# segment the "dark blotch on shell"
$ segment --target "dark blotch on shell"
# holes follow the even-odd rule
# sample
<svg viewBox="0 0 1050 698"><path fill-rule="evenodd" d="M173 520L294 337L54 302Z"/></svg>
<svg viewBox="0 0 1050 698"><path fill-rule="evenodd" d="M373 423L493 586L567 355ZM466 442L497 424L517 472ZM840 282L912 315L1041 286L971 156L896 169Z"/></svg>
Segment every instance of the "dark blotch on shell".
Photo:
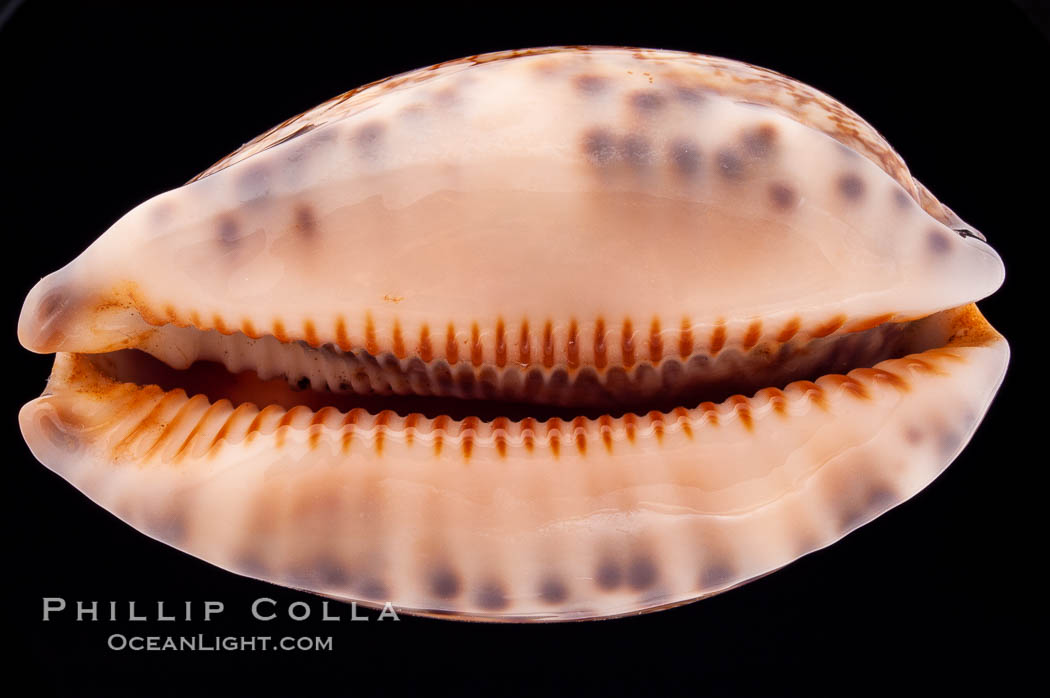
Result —
<svg viewBox="0 0 1050 698"><path fill-rule="evenodd" d="M582 145L584 153L591 163L600 166L604 166L610 164L618 158L618 150L616 139L607 131L603 129L594 129L584 134Z"/></svg>
<svg viewBox="0 0 1050 698"><path fill-rule="evenodd" d="M843 530L850 530L881 514L893 505L898 499L897 495L888 487L881 485L874 485L865 494L862 501L847 502L841 514L840 525Z"/></svg>
<svg viewBox="0 0 1050 698"><path fill-rule="evenodd" d="M363 600L385 600L389 598L389 591L385 584L379 580L374 578L367 578L357 585L357 592Z"/></svg>
<svg viewBox="0 0 1050 698"><path fill-rule="evenodd" d="M270 188L270 174L268 169L261 164L249 167L240 177L237 181L238 194L241 200L248 203L258 201L268 196Z"/></svg>
<svg viewBox="0 0 1050 698"><path fill-rule="evenodd" d="M857 174L845 174L840 176L837 182L838 189L842 196L851 201L857 201L863 196L865 187L863 180Z"/></svg>
<svg viewBox="0 0 1050 698"><path fill-rule="evenodd" d="M620 585L622 581L622 573L619 565L613 560L605 560L600 562L595 572L595 583L601 589L606 590L610 590L614 589Z"/></svg>
<svg viewBox="0 0 1050 698"><path fill-rule="evenodd" d="M376 157L380 149L382 138L386 128L384 124L380 122L371 122L361 127L356 133L354 137L355 146L358 152L365 158L372 159Z"/></svg>
<svg viewBox="0 0 1050 698"><path fill-rule="evenodd" d="M241 556L234 565L234 570L241 574L252 577L261 578L266 577L269 571L267 565L263 562L261 558L251 553L248 553Z"/></svg>
<svg viewBox="0 0 1050 698"><path fill-rule="evenodd" d="M700 583L702 589L710 589L723 586L731 581L734 575L733 569L727 564L723 562L712 562L705 567L701 574Z"/></svg>
<svg viewBox="0 0 1050 698"><path fill-rule="evenodd" d="M232 247L236 245L239 240L239 228L235 220L229 217L221 219L218 226L218 235L220 243L227 247Z"/></svg>
<svg viewBox="0 0 1050 698"><path fill-rule="evenodd" d="M500 610L506 608L509 604L507 597L503 588L500 584L494 582L483 585L477 592L477 602L480 607L487 610Z"/></svg>
<svg viewBox="0 0 1050 698"><path fill-rule="evenodd" d="M744 160L740 153L736 150L727 148L719 151L717 158L717 164L719 173L728 180L738 180L742 178L744 174L745 166Z"/></svg>
<svg viewBox="0 0 1050 698"><path fill-rule="evenodd" d="M951 248L951 241L945 233L937 229L933 229L928 233L927 240L929 250L937 256L942 256L949 252Z"/></svg>
<svg viewBox="0 0 1050 698"><path fill-rule="evenodd" d="M592 75L580 75L575 79L574 84L575 88L583 94L591 96L599 94L606 89L608 82L604 77Z"/></svg>
<svg viewBox="0 0 1050 698"><path fill-rule="evenodd" d="M793 188L786 184L780 183L774 183L769 186L769 195L772 202L776 208L783 210L788 210L794 207L798 200L798 194Z"/></svg>
<svg viewBox="0 0 1050 698"><path fill-rule="evenodd" d="M450 599L455 597L460 593L461 583L459 578L451 569L445 568L440 568L433 571L429 578L429 584L431 592L439 598L446 599Z"/></svg>
<svg viewBox="0 0 1050 698"><path fill-rule="evenodd" d="M649 142L644 136L637 134L630 134L623 139L622 146L622 156L627 163L638 168L643 167L648 164L651 158L651 148Z"/></svg>
<svg viewBox="0 0 1050 698"><path fill-rule="evenodd" d="M326 587L344 587L350 582L351 576L347 569L337 561L328 557L324 557L315 561L312 566L314 576L320 584Z"/></svg>
<svg viewBox="0 0 1050 698"><path fill-rule="evenodd" d="M680 86L675 88L674 93L676 98L680 101L689 104L700 104L707 100L707 96L702 88L695 87Z"/></svg>
<svg viewBox="0 0 1050 698"><path fill-rule="evenodd" d="M317 223L312 209L307 204L302 204L296 207L294 217L294 225L299 234L307 238L312 237L316 231Z"/></svg>
<svg viewBox="0 0 1050 698"><path fill-rule="evenodd" d="M650 90L632 93L629 98L631 105L636 109L644 113L654 113L660 110L666 104L666 99L661 93Z"/></svg>
<svg viewBox="0 0 1050 698"><path fill-rule="evenodd" d="M672 142L669 149L669 155L675 170L682 175L689 176L695 175L700 170L701 162L701 153L699 147L695 142L685 139L679 139Z"/></svg>
<svg viewBox="0 0 1050 698"><path fill-rule="evenodd" d="M541 584L539 593L542 600L547 603L556 604L564 602L568 597L568 590L565 584L561 580L554 578L549 578Z"/></svg>
<svg viewBox="0 0 1050 698"><path fill-rule="evenodd" d="M764 159L768 157L773 153L776 137L776 130L771 124L764 124L748 130L742 136L741 141L745 153L752 158L759 159Z"/></svg>
<svg viewBox="0 0 1050 698"><path fill-rule="evenodd" d="M627 573L627 583L632 589L639 590L647 589L655 583L658 575L656 567L652 560L648 557L637 557L630 563Z"/></svg>

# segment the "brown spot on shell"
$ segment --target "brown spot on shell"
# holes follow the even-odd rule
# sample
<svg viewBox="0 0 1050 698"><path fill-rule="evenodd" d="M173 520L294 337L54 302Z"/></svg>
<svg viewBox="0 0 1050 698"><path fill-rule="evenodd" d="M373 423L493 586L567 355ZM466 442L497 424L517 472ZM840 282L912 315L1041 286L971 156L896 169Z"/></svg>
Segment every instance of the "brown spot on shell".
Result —
<svg viewBox="0 0 1050 698"><path fill-rule="evenodd" d="M741 155L737 150L730 148L724 148L718 152L716 159L718 172L727 180L734 181L741 179L744 174L745 166L744 161Z"/></svg>
<svg viewBox="0 0 1050 698"><path fill-rule="evenodd" d="M733 580L735 573L730 565L725 562L709 562L704 568L701 573L700 580L700 585L702 589L710 589L724 586Z"/></svg>
<svg viewBox="0 0 1050 698"><path fill-rule="evenodd" d="M892 197L895 204L899 209L907 209L913 201L909 194L899 187L894 187L892 190Z"/></svg>
<svg viewBox="0 0 1050 698"><path fill-rule="evenodd" d="M227 248L232 248L239 242L239 227L235 219L230 216L226 216L221 218L218 224L218 238L220 243Z"/></svg>
<svg viewBox="0 0 1050 698"><path fill-rule="evenodd" d="M836 183L837 188L840 194L849 201L857 201L863 196L865 188L864 182L858 175L851 173L847 173L840 176Z"/></svg>
<svg viewBox="0 0 1050 698"><path fill-rule="evenodd" d="M673 140L668 149L668 156L676 172L683 176L692 176L699 172L701 164L701 152L699 146L693 141L683 138Z"/></svg>
<svg viewBox="0 0 1050 698"><path fill-rule="evenodd" d="M596 166L607 166L617 159L619 152L616 140L610 132L600 128L595 128L585 133L582 140L582 149L587 159Z"/></svg>
<svg viewBox="0 0 1050 698"><path fill-rule="evenodd" d="M608 558L599 562L594 574L594 580L597 587L602 590L609 591L615 589L621 585L623 575L619 564L614 560Z"/></svg>
<svg viewBox="0 0 1050 698"><path fill-rule="evenodd" d="M864 522L873 518L884 512L899 500L899 496L890 488L883 484L874 484L858 496L842 498L839 520L840 527L844 530L852 529ZM835 501L841 500L836 496Z"/></svg>
<svg viewBox="0 0 1050 698"><path fill-rule="evenodd" d="M311 207L306 204L300 204L295 208L293 226L297 233L303 237L308 239L313 237L317 231L317 222Z"/></svg>
<svg viewBox="0 0 1050 698"><path fill-rule="evenodd" d="M574 88L581 93L588 96L594 96L603 92L608 87L608 80L601 76L584 74L577 76L573 81Z"/></svg>
<svg viewBox="0 0 1050 698"><path fill-rule="evenodd" d="M439 108L448 108L456 105L460 100L460 95L454 86L448 86L436 91L433 95L433 100L435 105Z"/></svg>
<svg viewBox="0 0 1050 698"><path fill-rule="evenodd" d="M248 167L241 175L237 181L237 193L240 200L245 203L252 203L260 201L268 196L270 188L270 171L264 164L260 163Z"/></svg>
<svg viewBox="0 0 1050 698"><path fill-rule="evenodd" d="M771 124L762 124L744 131L741 137L741 142L745 153L752 158L759 159L764 159L773 154L776 142L776 128Z"/></svg>
<svg viewBox="0 0 1050 698"><path fill-rule="evenodd" d="M372 577L367 576L355 585L357 596L365 600L378 601L389 599L390 595L387 585L381 581Z"/></svg>
<svg viewBox="0 0 1050 698"><path fill-rule="evenodd" d="M476 594L477 603L480 608L490 611L497 611L507 608L509 604L505 591L502 585L497 582L488 582L480 587Z"/></svg>
<svg viewBox="0 0 1050 698"><path fill-rule="evenodd" d="M770 184L768 189L770 200L777 209L785 211L792 209L797 205L799 198L798 194L795 189L784 183L775 182Z"/></svg>
<svg viewBox="0 0 1050 698"><path fill-rule="evenodd" d="M439 566L430 572L428 580L428 585L430 590L433 595L441 599L452 599L459 595L461 588L461 581L458 575L450 568L446 566Z"/></svg>
<svg viewBox="0 0 1050 698"><path fill-rule="evenodd" d="M623 160L636 169L640 169L645 167L651 162L651 147L648 139L644 136L640 134L629 134L623 138L621 145L621 153Z"/></svg>
<svg viewBox="0 0 1050 698"><path fill-rule="evenodd" d="M707 101L707 96L705 92L702 88L689 86L680 85L675 87L674 92L675 98L679 101L691 105L697 105Z"/></svg>
<svg viewBox="0 0 1050 698"><path fill-rule="evenodd" d="M547 577L541 584L539 590L539 594L542 601L549 604L559 604L565 602L568 597L568 589L564 582L560 579L556 577Z"/></svg>
<svg viewBox="0 0 1050 698"><path fill-rule="evenodd" d="M641 591L650 587L657 581L658 573L655 563L647 556L638 556L633 559L628 566L627 570L626 579L628 586L637 591Z"/></svg>
<svg viewBox="0 0 1050 698"><path fill-rule="evenodd" d="M385 123L374 121L364 125L357 130L353 136L353 143L358 154L367 159L372 159L376 158L381 148L383 135L386 129Z"/></svg>
<svg viewBox="0 0 1050 698"><path fill-rule="evenodd" d="M945 233L938 229L931 229L927 236L927 248L936 256L942 256L951 251L951 240Z"/></svg>
<svg viewBox="0 0 1050 698"><path fill-rule="evenodd" d="M629 102L634 109L644 114L651 115L661 110L666 104L666 97L660 92L653 90L644 90L631 93L628 98Z"/></svg>

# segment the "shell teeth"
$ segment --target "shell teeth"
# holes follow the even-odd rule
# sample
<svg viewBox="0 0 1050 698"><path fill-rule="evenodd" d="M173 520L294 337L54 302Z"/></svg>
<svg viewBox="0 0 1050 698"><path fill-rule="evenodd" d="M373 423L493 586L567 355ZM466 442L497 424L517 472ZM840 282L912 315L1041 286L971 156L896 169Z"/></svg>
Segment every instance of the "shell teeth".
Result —
<svg viewBox="0 0 1050 698"><path fill-rule="evenodd" d="M747 349L733 345L711 354L709 345L691 345L686 358L666 351L654 362L650 356L627 367L619 364L523 365L512 362L501 367L464 357L452 365L442 357L426 362L414 354L400 358L389 352L373 355L362 348L347 350L326 343L315 347L304 341L283 342L271 335L253 339L243 334L164 327L141 349L178 368L187 368L186 358L220 363L233 374L252 370L261 380L284 378L293 389L360 395L442 396L471 400L509 400L553 405L607 407L657 400L660 404L690 400L692 395L704 394L707 399L721 399L736 391L750 394L767 385L782 385L795 379L870 365L896 353L908 337L903 325L886 323L861 331L811 340L797 334L785 342L755 342Z"/></svg>

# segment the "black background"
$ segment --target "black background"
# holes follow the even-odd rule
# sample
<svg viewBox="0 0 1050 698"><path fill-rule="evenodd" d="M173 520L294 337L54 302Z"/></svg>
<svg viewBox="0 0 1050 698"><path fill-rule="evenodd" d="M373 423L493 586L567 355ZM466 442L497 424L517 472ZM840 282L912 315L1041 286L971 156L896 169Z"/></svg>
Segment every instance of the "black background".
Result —
<svg viewBox="0 0 1050 698"><path fill-rule="evenodd" d="M1046 623L1028 593L1033 563L1045 555L1045 543L1035 544L1023 499L1046 461L1024 403L1039 350L1034 319L1046 301L1044 259L1036 247L1046 234L1048 43L1039 3L957 3L941 6L842 3L820 7L699 6L686 15L678 4L655 2L587 10L514 3L417 8L398 3L355 5L156 3L77 6L31 1L17 7L1 30L4 278L5 384L5 576L17 587L3 598L6 638L14 643L5 679L28 678L32 695L239 695L305 695L389 692L562 692L805 695L991 687L1010 693L1024 679ZM658 614L610 621L541 626L496 626L404 617L400 622L321 623L320 600L226 573L144 537L106 513L35 461L16 430L17 408L42 390L51 360L20 349L14 331L22 298L36 280L70 260L128 209L152 195L177 186L255 134L344 90L398 72L486 50L587 43L681 49L737 58L786 73L833 95L868 119L901 153L918 179L988 237L1007 263L1007 284L981 308L1010 341L1014 358L1003 389L970 446L945 474L919 495L846 539L763 579L718 597ZM112 631L146 634L334 635L332 652L115 653L104 646ZM208 623L41 622L43 596L153 604L215 599L227 605L221 620ZM301 623L252 621L248 605L259 596L310 602L315 617Z"/></svg>

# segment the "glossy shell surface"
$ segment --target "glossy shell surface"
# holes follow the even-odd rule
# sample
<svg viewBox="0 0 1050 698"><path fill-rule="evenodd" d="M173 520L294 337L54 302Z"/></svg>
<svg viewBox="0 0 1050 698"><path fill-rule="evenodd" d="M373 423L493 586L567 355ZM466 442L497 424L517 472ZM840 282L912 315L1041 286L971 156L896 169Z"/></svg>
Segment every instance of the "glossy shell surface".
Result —
<svg viewBox="0 0 1050 698"><path fill-rule="evenodd" d="M319 593L421 613L490 620L553 620L607 617L684 603L753 579L837 539L921 490L955 458L977 426L1004 375L1010 351L973 304L1003 283L1003 264L981 235L933 197L871 126L828 96L779 74L730 60L668 51L578 47L487 54L407 73L342 95L261 135L190 182L135 207L70 264L41 281L28 296L19 323L20 341L32 351L58 354L47 392L21 410L22 433L38 458L104 507L147 534L233 572Z"/></svg>

